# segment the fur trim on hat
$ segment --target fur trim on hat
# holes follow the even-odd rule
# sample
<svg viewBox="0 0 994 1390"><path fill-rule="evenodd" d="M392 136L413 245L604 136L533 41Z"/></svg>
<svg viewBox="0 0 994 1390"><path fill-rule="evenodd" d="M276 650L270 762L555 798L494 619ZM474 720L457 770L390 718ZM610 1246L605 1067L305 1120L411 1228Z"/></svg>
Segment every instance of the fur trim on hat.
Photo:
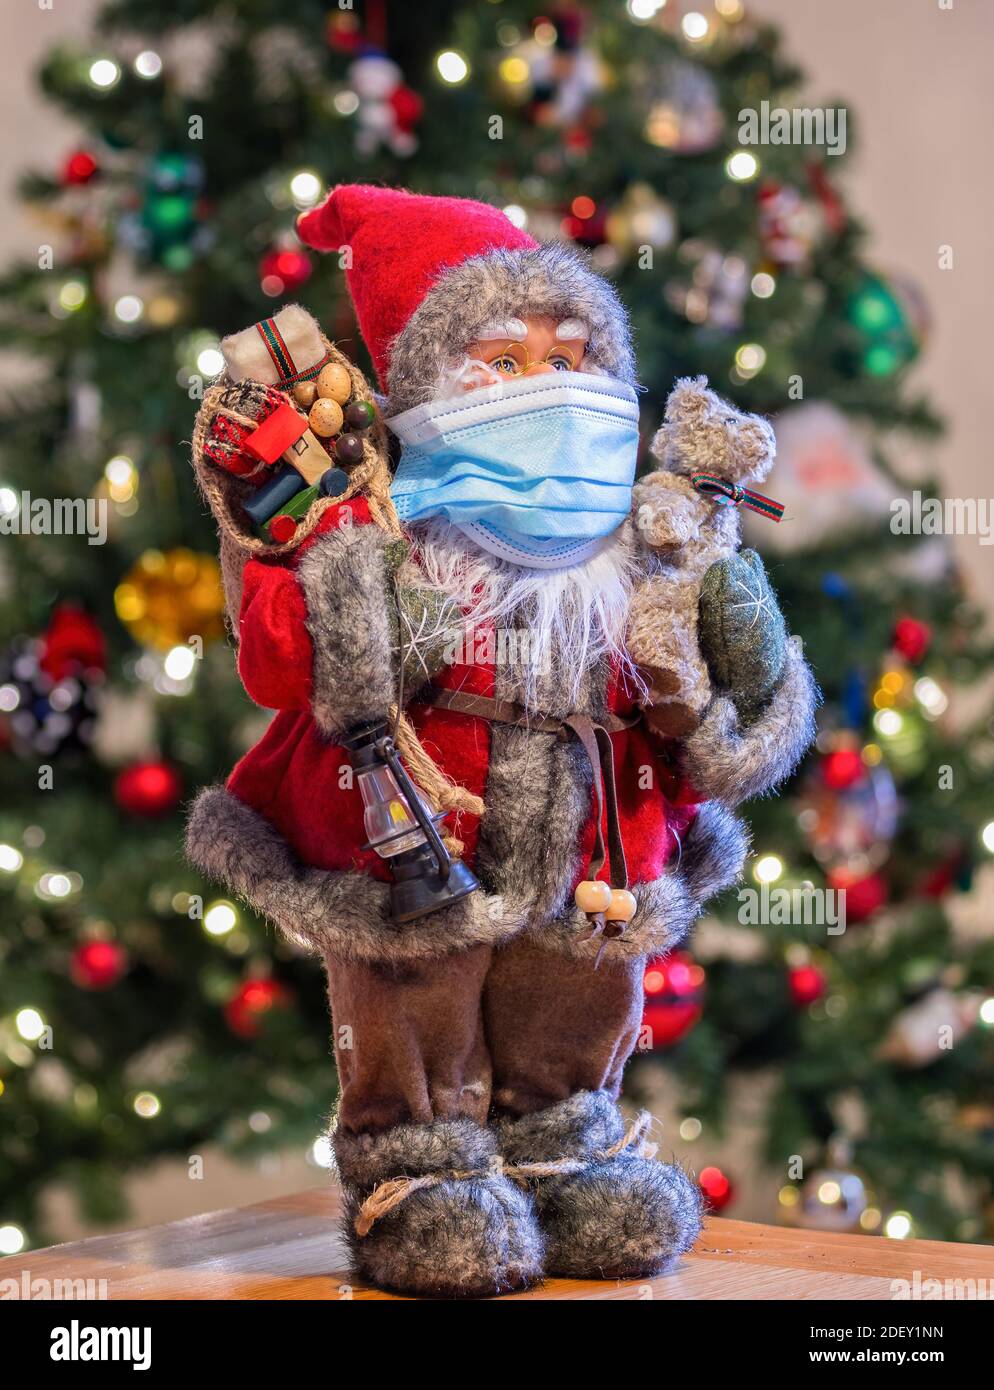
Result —
<svg viewBox="0 0 994 1390"><path fill-rule="evenodd" d="M503 898L478 891L442 910L401 926L390 919L390 885L359 872L336 872L303 865L274 826L220 785L204 789L193 802L187 821L186 856L204 874L244 899L254 910L271 920L292 944L313 955L329 952L348 960L400 962L435 958L481 943L497 943L524 927L523 917L511 910Z"/></svg>
<svg viewBox="0 0 994 1390"><path fill-rule="evenodd" d="M556 242L536 249L498 250L472 258L446 272L431 289L392 345L388 383L388 413L396 414L434 398L437 374L447 358L458 359L489 322L510 317L582 318L590 327L589 359L596 368L633 386L636 379L628 315L612 285L591 269L581 253Z"/></svg>

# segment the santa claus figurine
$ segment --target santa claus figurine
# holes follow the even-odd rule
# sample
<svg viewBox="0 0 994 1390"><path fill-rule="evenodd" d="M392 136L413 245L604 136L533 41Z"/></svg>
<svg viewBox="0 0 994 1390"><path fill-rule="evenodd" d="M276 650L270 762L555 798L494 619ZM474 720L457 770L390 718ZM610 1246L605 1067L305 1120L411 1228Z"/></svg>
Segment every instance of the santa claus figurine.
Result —
<svg viewBox="0 0 994 1390"><path fill-rule="evenodd" d="M640 717L645 684L625 651L629 596L654 563L630 518L638 436L635 366L626 314L613 289L570 247L538 244L492 206L377 187L341 186L299 221L305 243L342 256L362 333L379 376L395 460L390 493L401 526L393 536L357 497L329 505L297 551L253 558L246 564L238 625L240 670L249 695L278 715L223 788L205 790L193 807L187 844L193 861L325 961L341 1095L332 1135L356 1276L384 1289L436 1297L494 1295L524 1288L546 1275L592 1278L649 1277L692 1246L701 1223L699 1187L680 1167L655 1160L645 1117L630 1121L617 1106L624 1065L639 1038L645 961L683 943L705 900L739 876L748 841L731 806L785 778L811 739L815 689L797 643L770 642L769 694L757 713L724 649L714 697L695 731L680 741L655 735ZM465 796L448 818L395 754L400 705L426 761ZM762 648L764 624L783 622L771 601L742 640ZM756 681L754 652L740 679Z"/></svg>

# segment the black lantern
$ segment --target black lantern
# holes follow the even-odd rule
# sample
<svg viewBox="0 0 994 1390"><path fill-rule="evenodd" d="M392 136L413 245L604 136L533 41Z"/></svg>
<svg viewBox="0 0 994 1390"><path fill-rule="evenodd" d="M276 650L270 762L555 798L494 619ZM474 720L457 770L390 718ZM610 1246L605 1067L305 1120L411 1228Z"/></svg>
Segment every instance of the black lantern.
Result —
<svg viewBox="0 0 994 1390"><path fill-rule="evenodd" d="M342 741L350 754L364 808L364 821L369 847L390 863L394 879L391 898L391 919L399 923L408 922L438 910L476 891L481 886L464 863L450 856L435 826L445 813L432 814L424 800L424 794L414 785L401 761L385 722L379 721L351 730Z"/></svg>

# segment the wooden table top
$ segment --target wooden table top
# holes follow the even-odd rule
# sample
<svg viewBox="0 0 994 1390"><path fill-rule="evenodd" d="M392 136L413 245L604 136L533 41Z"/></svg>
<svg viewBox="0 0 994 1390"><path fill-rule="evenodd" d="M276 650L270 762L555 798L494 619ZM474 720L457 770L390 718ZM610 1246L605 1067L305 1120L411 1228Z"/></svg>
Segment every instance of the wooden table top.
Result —
<svg viewBox="0 0 994 1390"><path fill-rule="evenodd" d="M0 1259L0 1279L21 1278L22 1269L32 1278L107 1280L99 1295L113 1299L181 1300L185 1299L264 1300L386 1299L391 1295L351 1283L338 1222L341 1198L331 1184L248 1207L214 1212L163 1225L81 1240ZM695 1250L666 1275L645 1281L584 1281L553 1279L537 1289L509 1297L518 1299L811 1300L891 1300L894 1279L981 1279L994 1283L994 1247L797 1230L711 1217Z"/></svg>

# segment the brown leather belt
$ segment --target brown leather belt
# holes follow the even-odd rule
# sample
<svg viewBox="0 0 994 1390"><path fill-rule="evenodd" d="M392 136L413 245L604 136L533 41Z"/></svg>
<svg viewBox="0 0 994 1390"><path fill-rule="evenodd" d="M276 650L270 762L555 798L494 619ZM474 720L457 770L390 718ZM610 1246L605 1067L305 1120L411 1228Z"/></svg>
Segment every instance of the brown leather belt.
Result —
<svg viewBox="0 0 994 1390"><path fill-rule="evenodd" d="M601 823L606 805L611 887L617 889L628 888L628 874L619 821L613 750L610 735L635 726L641 719L641 712L627 719L611 714L598 721L585 714L573 713L562 719L533 714L514 702L431 685L415 702L539 732L557 734L562 740L576 735L586 752L592 769L595 798L595 841L588 873L590 879L597 878L605 862L606 855Z"/></svg>

